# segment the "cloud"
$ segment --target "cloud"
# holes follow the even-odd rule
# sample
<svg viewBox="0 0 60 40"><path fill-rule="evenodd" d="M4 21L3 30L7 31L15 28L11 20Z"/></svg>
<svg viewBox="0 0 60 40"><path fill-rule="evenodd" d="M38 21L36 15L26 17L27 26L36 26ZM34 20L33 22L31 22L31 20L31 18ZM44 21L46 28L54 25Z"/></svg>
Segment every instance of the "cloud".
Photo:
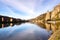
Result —
<svg viewBox="0 0 60 40"><path fill-rule="evenodd" d="M48 0L0 0L0 2L4 3L5 6L8 7L9 12L8 13L11 14L11 16L16 17L16 18L22 18L22 19L30 19L30 18L33 18L43 13L48 11L47 10L51 10L55 6L55 4L58 4L60 1L58 2L57 0L54 0L52 1L52 0L49 0L49 1ZM6 13L5 15L8 14ZM19 11L18 13L17 11ZM13 9L15 9L13 10ZM4 10L3 10L4 11ZM15 10L15 11L14 11ZM9 16L9 15L8 16Z"/></svg>
<svg viewBox="0 0 60 40"><path fill-rule="evenodd" d="M33 14L34 13L33 10L32 10L26 6L25 7L24 3L16 1L17 0L7 0L3 1L7 6L8 6L8 5L14 8L22 11L30 14L32 13Z"/></svg>
<svg viewBox="0 0 60 40"><path fill-rule="evenodd" d="M22 11L26 13L28 17L30 18L29 15L31 16L35 14L34 11L32 10L32 8L29 8L28 6L25 5L24 4L23 2L19 2L15 0L2 0L2 1L6 6L11 6L12 8L14 8L20 11ZM12 14L16 14L19 15L20 14L14 13L13 11ZM25 16L26 18L28 18ZM20 16L21 17L21 15ZM30 3L31 3L31 2ZM33 3L33 2L32 2ZM31 5L31 4L30 5ZM9 9L10 10L10 9ZM11 11L10 12L11 12ZM19 17L19 16L18 16Z"/></svg>

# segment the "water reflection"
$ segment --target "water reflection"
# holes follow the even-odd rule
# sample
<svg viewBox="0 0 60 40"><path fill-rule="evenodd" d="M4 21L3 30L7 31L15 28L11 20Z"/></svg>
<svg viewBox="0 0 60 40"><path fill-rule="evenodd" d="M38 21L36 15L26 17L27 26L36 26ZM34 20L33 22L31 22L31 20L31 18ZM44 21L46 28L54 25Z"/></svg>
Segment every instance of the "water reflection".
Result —
<svg viewBox="0 0 60 40"><path fill-rule="evenodd" d="M9 26L13 27L15 25L19 25L23 23L17 22L19 23L12 22L14 23L0 23L0 28L8 27Z"/></svg>
<svg viewBox="0 0 60 40"><path fill-rule="evenodd" d="M54 32L60 28L60 20L52 20L50 21L40 22L39 21L37 22L32 23L38 25L38 26L43 28L47 30L47 31L51 31L51 29L53 33Z"/></svg>
<svg viewBox="0 0 60 40"><path fill-rule="evenodd" d="M0 40L48 40L49 36L50 38L50 34L51 33L47 32L48 31L44 29L39 27L40 26L36 26L38 25L28 23L22 24L18 26L17 25L19 23L15 24L15 26L12 27L10 26L9 25L10 25L10 22L9 24L7 23L5 24L1 24L4 26L6 26L7 25L10 27L5 28L7 27L4 28L1 28L0 31ZM12 25L12 24L11 22L11 26ZM13 26L14 24L13 22Z"/></svg>

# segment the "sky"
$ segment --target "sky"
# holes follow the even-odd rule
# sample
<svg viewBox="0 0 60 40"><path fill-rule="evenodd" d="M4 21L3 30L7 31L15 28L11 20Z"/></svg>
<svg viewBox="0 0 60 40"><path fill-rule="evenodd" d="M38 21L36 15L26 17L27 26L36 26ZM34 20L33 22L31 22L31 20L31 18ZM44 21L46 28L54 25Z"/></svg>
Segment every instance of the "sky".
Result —
<svg viewBox="0 0 60 40"><path fill-rule="evenodd" d="M53 9L56 5L60 4L60 0L0 0L0 15L12 17L16 18L25 19L29 19L34 18L48 11L54 10Z"/></svg>

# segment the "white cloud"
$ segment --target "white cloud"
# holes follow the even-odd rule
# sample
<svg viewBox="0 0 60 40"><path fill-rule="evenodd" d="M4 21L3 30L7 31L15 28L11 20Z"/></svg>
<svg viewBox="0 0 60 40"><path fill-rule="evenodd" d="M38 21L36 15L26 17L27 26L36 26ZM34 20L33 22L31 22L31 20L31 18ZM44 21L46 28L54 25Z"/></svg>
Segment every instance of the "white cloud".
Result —
<svg viewBox="0 0 60 40"><path fill-rule="evenodd" d="M16 1L17 0L4 0L6 1L2 1L8 6L8 5L16 9L21 10L24 12L31 14L33 14L34 13L32 9L31 9L25 5L24 4L24 3Z"/></svg>
<svg viewBox="0 0 60 40"><path fill-rule="evenodd" d="M35 13L33 9L34 8L34 2L31 3L31 2L29 3L28 4L25 2L26 4L24 4L23 2L19 2L15 0L2 0L3 3L6 4L7 6L10 6L18 10L25 12L26 14L29 14L27 16L25 16L27 20L28 19L34 17L33 15L35 15ZM18 15L19 19L22 16L20 15L20 17L19 17L19 14L15 13L10 10L10 12L12 12L13 15L15 15L15 16ZM31 7L29 7L29 4ZM27 4L27 5L26 5ZM23 17L24 17L24 16Z"/></svg>
<svg viewBox="0 0 60 40"><path fill-rule="evenodd" d="M13 10L9 9L10 13L9 14L11 14L11 16L16 17L16 18L22 18L22 19L30 19L30 18L33 18L47 11L47 10L50 10L52 8L52 5L54 5L54 3L56 2L56 0L53 3L50 3L51 1L49 0L50 2L46 2L45 0L0 0L0 2L3 2L6 6L11 6L12 8L17 9L18 11L21 11L24 12L24 14L27 14L27 16L24 16L20 14L17 14L17 13L13 12ZM45 3L47 3L46 5L43 5L44 3L43 2L45 1ZM50 5L47 6L47 4L50 4ZM53 4L51 5L51 4ZM23 13L22 13L23 14ZM6 14L5 15L6 15ZM9 15L8 15L9 16Z"/></svg>

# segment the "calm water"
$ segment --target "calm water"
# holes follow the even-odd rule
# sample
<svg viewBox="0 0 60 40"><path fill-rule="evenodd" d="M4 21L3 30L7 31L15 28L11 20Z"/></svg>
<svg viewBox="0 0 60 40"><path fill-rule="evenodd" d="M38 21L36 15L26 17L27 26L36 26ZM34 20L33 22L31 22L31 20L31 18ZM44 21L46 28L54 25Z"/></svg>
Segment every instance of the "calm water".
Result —
<svg viewBox="0 0 60 40"><path fill-rule="evenodd" d="M0 40L48 40L49 36L50 36L50 32L49 32L46 30L42 28L37 25L29 23L24 23L20 25L14 25L13 27L9 26L4 28L0 28Z"/></svg>

